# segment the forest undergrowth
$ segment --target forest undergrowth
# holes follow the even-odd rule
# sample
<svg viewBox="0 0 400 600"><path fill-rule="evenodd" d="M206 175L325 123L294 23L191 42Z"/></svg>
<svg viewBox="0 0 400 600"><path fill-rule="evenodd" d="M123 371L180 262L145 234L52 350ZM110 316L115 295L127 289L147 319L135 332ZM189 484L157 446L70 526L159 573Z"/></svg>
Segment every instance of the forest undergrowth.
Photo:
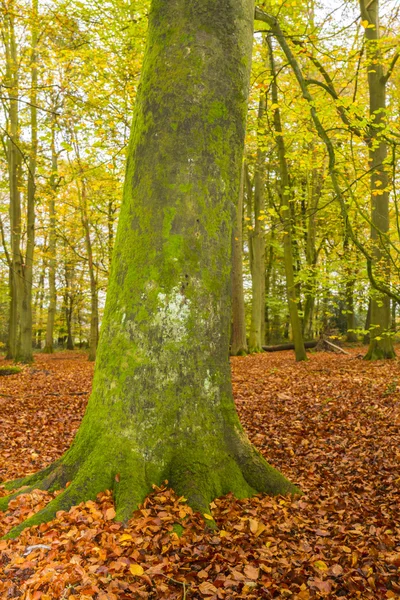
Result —
<svg viewBox="0 0 400 600"><path fill-rule="evenodd" d="M95 600L224 598L341 598L381 599L400 598L400 374L399 361L362 362L359 348L346 357L325 353L311 354L308 363L295 363L293 353L262 354L232 359L234 395L241 420L249 436L266 459L302 488L304 495L296 499L260 496L241 501L229 496L215 501L209 509L219 529L206 530L207 516L193 514L183 498L179 498L167 487L155 489L125 527L113 520L115 513L110 493L106 491L94 500L57 514L56 520L25 531L15 540L0 541L0 599L45 600ZM84 353L62 352L50 356L37 355L35 365L24 367L21 373L0 378L0 480L13 479L45 467L68 448L81 419L90 391L93 367ZM38 491L15 498L7 513L0 513L0 536L45 505L52 495ZM0 487L0 496L7 492Z"/></svg>

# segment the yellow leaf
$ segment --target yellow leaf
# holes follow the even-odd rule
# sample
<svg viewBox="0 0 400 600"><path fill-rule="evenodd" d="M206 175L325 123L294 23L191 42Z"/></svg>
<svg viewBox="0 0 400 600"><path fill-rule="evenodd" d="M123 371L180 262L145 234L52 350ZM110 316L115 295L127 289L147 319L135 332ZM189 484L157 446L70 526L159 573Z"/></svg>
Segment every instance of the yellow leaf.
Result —
<svg viewBox="0 0 400 600"><path fill-rule="evenodd" d="M144 571L143 567L137 564L132 564L129 569L131 574L135 576L141 576L144 572Z"/></svg>
<svg viewBox="0 0 400 600"><path fill-rule="evenodd" d="M327 565L324 561L320 560L319 560L314 563L314 567L322 571L328 570L328 566Z"/></svg>
<svg viewBox="0 0 400 600"><path fill-rule="evenodd" d="M120 538L119 539L120 542L128 541L129 539L129 541L133 539L131 535L127 534L122 534Z"/></svg>
<svg viewBox="0 0 400 600"><path fill-rule="evenodd" d="M213 515L206 514L207 513L203 514L203 515L205 519L213 521L214 520L212 516Z"/></svg>
<svg viewBox="0 0 400 600"><path fill-rule="evenodd" d="M225 530L220 530L219 533L220 537L225 537L229 536L229 532L228 532Z"/></svg>
<svg viewBox="0 0 400 600"><path fill-rule="evenodd" d="M360 24L361 24L362 27L367 28L369 24L369 21L367 20L362 20Z"/></svg>

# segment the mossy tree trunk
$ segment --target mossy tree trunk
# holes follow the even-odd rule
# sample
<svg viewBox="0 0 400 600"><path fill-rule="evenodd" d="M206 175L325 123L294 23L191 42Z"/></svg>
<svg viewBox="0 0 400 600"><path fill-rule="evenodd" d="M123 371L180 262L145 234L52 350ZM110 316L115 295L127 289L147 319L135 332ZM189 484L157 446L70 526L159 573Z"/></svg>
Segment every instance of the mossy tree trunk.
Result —
<svg viewBox="0 0 400 600"><path fill-rule="evenodd" d="M69 451L46 471L7 486L25 484L49 489L72 483L44 509L11 532L12 537L27 525L50 519L58 510L92 497L108 487L114 490L118 519L127 519L153 486L167 479L177 492L185 495L192 506L204 512L213 498L231 492L242 498L257 491L272 493L294 493L299 490L269 465L249 443L237 418L232 395L228 350L229 345L232 229L235 213L232 199L238 196L250 67L254 5L252 0L204 0L200 3L187 0L153 0L149 20L149 35L130 143L124 193L116 240L91 398L83 422ZM2 498L0 508L8 502Z"/></svg>
<svg viewBox="0 0 400 600"><path fill-rule="evenodd" d="M383 135L386 124L386 90L387 76L384 75L381 51L379 21L379 4L378 0L367 2L360 0L361 18L369 24L365 29L365 37L367 52L367 65L370 108L369 143L369 154L371 173L370 183L371 195L371 236L373 260L373 266L376 276L387 285L390 281L390 260L388 244L385 238L389 230L389 191L390 185L387 164L387 144ZM390 298L385 294L374 292L371 297L371 320L369 349L364 359L370 360L392 358L395 356L390 329Z"/></svg>

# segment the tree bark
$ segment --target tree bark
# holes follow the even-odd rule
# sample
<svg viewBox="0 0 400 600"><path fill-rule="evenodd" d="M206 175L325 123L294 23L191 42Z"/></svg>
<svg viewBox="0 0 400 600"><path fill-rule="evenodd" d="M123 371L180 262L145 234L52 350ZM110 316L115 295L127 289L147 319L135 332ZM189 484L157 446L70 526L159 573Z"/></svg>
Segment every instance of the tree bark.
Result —
<svg viewBox="0 0 400 600"><path fill-rule="evenodd" d="M264 181L265 163L265 151L260 148L260 140L258 139L259 146L257 150L257 158L254 177L254 228L251 232L252 258L251 266L252 284L252 294L251 317L249 340L249 350L252 352L258 352L262 350L262 345L265 340L265 236L263 220L265 205L265 185ZM261 129L265 111L265 95L263 92L259 102L258 122Z"/></svg>
<svg viewBox="0 0 400 600"><path fill-rule="evenodd" d="M37 349L41 349L42 344L43 322L43 305L45 292L44 290L45 284L46 262L44 255L42 258L42 266L39 279L38 284L36 291L35 301L33 307L33 320L36 325L36 334L34 340L34 344ZM46 246L46 237L44 240L44 246Z"/></svg>
<svg viewBox="0 0 400 600"><path fill-rule="evenodd" d="M369 344L370 342L370 335L371 315L371 297L368 302L367 312L366 316L365 325L365 331L367 331L368 332L364 334L363 341L364 344Z"/></svg>
<svg viewBox="0 0 400 600"><path fill-rule="evenodd" d="M247 345L246 332L245 309L243 287L243 258L242 254L243 242L243 216L244 194L244 162L241 169L240 186L237 207L237 211L233 237L233 254L232 277L232 320L231 355L241 355L246 354L248 350Z"/></svg>
<svg viewBox="0 0 400 600"><path fill-rule="evenodd" d="M64 291L64 309L67 331L67 350L74 350L74 338L72 330L75 299L75 293L74 289L75 285L75 265L66 257L64 265L65 288Z"/></svg>
<svg viewBox="0 0 400 600"><path fill-rule="evenodd" d="M82 225L84 230L86 251L88 259L88 267L90 283L91 310L90 315L90 327L89 350L89 360L94 361L96 357L99 333L98 297L97 278L93 256L93 250L90 232L90 226L88 212L87 201L86 182L83 176L81 182L81 189L78 182L78 192L81 208L81 217Z"/></svg>
<svg viewBox="0 0 400 600"><path fill-rule="evenodd" d="M238 197L250 68L254 3L250 0L230 0L194 2L190 0L153 0L150 12L148 42L136 105L126 173L126 179L96 366L93 390L83 422L68 453L42 473L17 483L49 489L71 484L41 511L10 532L13 537L25 526L51 519L58 510L96 496L102 489L114 489L117 518L125 521L153 487L165 480L196 509L208 513L211 499L230 492L241 498L259 491L275 494L299 491L265 461L247 440L234 409L228 355L229 348L232 229L234 218L232 199ZM7 505L7 499L0 499L0 507Z"/></svg>
<svg viewBox="0 0 400 600"><path fill-rule="evenodd" d="M14 19L15 8L11 2L5 19L4 38L6 61L6 77L9 99L7 156L9 176L10 204L9 212L11 235L11 273L9 278L10 284L10 304L9 333L7 347L7 359L16 359L18 354L20 338L19 334L22 294L22 274L23 262L21 252L21 206L20 187L21 153L20 155L18 96L19 91L18 58Z"/></svg>
<svg viewBox="0 0 400 600"><path fill-rule="evenodd" d="M367 52L367 64L370 111L369 140L369 154L371 173L370 183L371 197L371 231L372 253L373 258L372 267L381 280L387 285L390 281L390 262L389 249L382 235L386 235L389 230L389 189L390 185L387 166L385 162L387 158L387 143L381 133L386 123L386 80L383 69L380 44L379 1L375 0L368 1L360 0L360 6L362 18L373 26L365 28L365 37ZM375 291L371 297L371 317L369 350L364 358L368 360L395 358L390 328L390 298L385 294L379 294Z"/></svg>
<svg viewBox="0 0 400 600"><path fill-rule="evenodd" d="M313 322L315 303L315 298L317 285L316 278L317 272L316 272L318 256L316 248L316 216L323 183L323 179L322 175L316 167L313 167L311 175L311 180L308 186L308 214L306 232L306 247L305 251L308 274L308 278L304 286L305 299L304 304L303 331L306 339L311 339L313 335ZM313 154L316 154L315 149L312 149Z"/></svg>
<svg viewBox="0 0 400 600"><path fill-rule="evenodd" d="M292 244L292 223L290 207L290 184L286 156L285 146L278 102L278 93L272 42L268 41L270 65L272 78L271 87L272 103L277 106L274 110L274 126L276 134L276 143L278 152L280 172L281 194L281 209L283 213L283 229L284 261L286 280L286 289L292 335L295 348L296 361L302 361L307 360L302 331L302 326L298 311L298 301L294 273L293 245Z"/></svg>
<svg viewBox="0 0 400 600"><path fill-rule="evenodd" d="M49 354L53 353L54 326L57 302L56 279L56 255L57 247L56 224L55 199L58 186L58 157L56 149L56 117L54 116L52 120L51 129L51 166L50 187L49 210L49 267L48 271L49 293L49 302L46 327L46 337L45 346L43 352ZM53 102L53 109L55 113L57 109L57 103Z"/></svg>
<svg viewBox="0 0 400 600"><path fill-rule="evenodd" d="M354 292L355 278L354 267L351 260L351 250L349 244L349 240L346 234L343 245L344 260L345 262L344 270L345 274L345 297L346 319L346 338L347 342L354 343L358 341L357 335L355 330L356 328L356 324L354 310Z"/></svg>
<svg viewBox="0 0 400 600"><path fill-rule="evenodd" d="M37 109L37 87L38 81L37 58L37 46L38 0L32 0L31 61L31 77L30 110L31 146L30 150L28 176L27 201L27 240L24 265L22 271L22 284L23 292L21 306L21 341L18 359L22 362L28 363L33 361L33 334L32 301L33 268L35 239L35 206L37 151L38 142Z"/></svg>

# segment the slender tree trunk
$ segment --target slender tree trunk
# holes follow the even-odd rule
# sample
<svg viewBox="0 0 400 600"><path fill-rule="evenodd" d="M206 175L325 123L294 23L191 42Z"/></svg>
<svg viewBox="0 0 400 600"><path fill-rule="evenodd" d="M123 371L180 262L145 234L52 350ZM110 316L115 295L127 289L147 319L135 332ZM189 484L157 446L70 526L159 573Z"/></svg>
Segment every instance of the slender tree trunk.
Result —
<svg viewBox="0 0 400 600"><path fill-rule="evenodd" d="M391 328L393 332L396 332L396 310L397 302L393 299L392 298L391 305Z"/></svg>
<svg viewBox="0 0 400 600"><path fill-rule="evenodd" d="M249 351L256 352L262 351L262 346L265 340L265 237L263 220L265 217L264 213L265 205L264 181L265 161L265 153L259 146L257 150L257 158L254 177L254 228L251 235L252 251L252 302L251 319L249 341ZM265 94L260 97L258 117L259 127L262 127L265 110Z"/></svg>
<svg viewBox="0 0 400 600"><path fill-rule="evenodd" d="M155 485L167 480L177 493L185 495L190 505L205 514L214 498L230 492L241 498L259 491L270 493L295 493L299 490L268 464L247 440L234 408L228 356L231 307L232 198L238 197L251 57L254 6L251 0L205 0L201 3L188 0L153 0L150 12L148 44L141 77L128 156L125 188L118 228L91 398L84 418L70 451L45 471L18 482L50 489L71 482L47 507L11 531L13 537L24 527L52 518L58 510L95 496L103 489L113 489L118 519L126 520ZM9 500L1 498L0 507L4 507Z"/></svg>
<svg viewBox="0 0 400 600"><path fill-rule="evenodd" d="M273 263L274 259L274 247L272 242L274 238L274 228L275 227L271 226L271 234L270 243L268 248L266 265L265 284L265 295L266 299L265 306L265 332L266 330L265 340L266 344L269 344L271 337L271 324L269 302L271 286L271 279L272 271L274 267Z"/></svg>
<svg viewBox="0 0 400 600"><path fill-rule="evenodd" d="M33 269L35 238L35 192L36 184L35 179L37 159L37 147L38 143L37 124L37 85L38 81L37 64L37 35L38 13L38 0L32 0L32 14L31 18L32 24L31 51L31 91L30 95L31 141L28 175L27 204L27 240L25 258L25 263L22 270L23 278L23 291L21 317L21 344L18 358L23 362L30 363L33 359L33 353L32 349L33 343L32 297Z"/></svg>
<svg viewBox="0 0 400 600"><path fill-rule="evenodd" d="M316 277L317 258L316 243L316 217L320 195L321 194L323 179L317 168L312 169L310 190L308 194L309 201L308 204L308 213L306 235L306 260L308 272L308 278L304 287L305 298L303 324L303 331L306 338L313 339L313 322L316 290L317 286Z"/></svg>
<svg viewBox="0 0 400 600"><path fill-rule="evenodd" d="M77 190L79 199L81 214L81 220L84 232L90 282L91 309L90 318L89 356L90 361L95 361L99 335L98 297L97 278L93 256L93 250L90 232L90 225L87 201L87 186L80 158L78 141L73 131L74 146L80 169L80 179L81 185L77 182Z"/></svg>
<svg viewBox="0 0 400 600"><path fill-rule="evenodd" d="M251 179L247 162L245 159L244 163L244 167L246 199L246 214L245 218L247 223L248 223L247 227L248 253L250 272L251 274L253 270L253 263L254 259L253 255L252 230L252 226L251 226L253 214L253 191Z"/></svg>
<svg viewBox="0 0 400 600"><path fill-rule="evenodd" d="M42 267L39 279L34 306L33 317L33 321L37 324L37 329L35 338L35 348L41 349L42 342L43 324L43 313L44 293L44 289L46 266L46 262L43 257L42 263Z"/></svg>
<svg viewBox="0 0 400 600"><path fill-rule="evenodd" d="M18 57L14 21L15 7L12 1L9 6L9 11L6 15L4 33L6 60L6 77L9 97L8 132L8 161L10 201L11 257L11 275L9 279L11 287L10 292L10 309L9 330L7 358L17 358L20 340L19 331L22 295L22 273L23 263L21 253L21 209L20 186L21 154L19 135L19 115L18 96L19 92L18 69Z"/></svg>
<svg viewBox="0 0 400 600"><path fill-rule="evenodd" d="M370 335L371 315L371 299L369 299L366 317L365 326L365 331L367 331L367 332L364 336L363 340L364 344L369 344L370 342Z"/></svg>
<svg viewBox="0 0 400 600"><path fill-rule="evenodd" d="M345 265L344 269L345 273L345 297L346 319L346 340L351 343L357 342L356 325L354 310L354 288L355 280L354 267L352 266L349 243L348 237L345 235L343 246Z"/></svg>
<svg viewBox="0 0 400 600"><path fill-rule="evenodd" d="M389 232L389 192L390 184L386 162L387 156L387 143L381 133L386 123L386 80L383 70L380 42L379 7L379 0L360 0L361 18L373 26L365 28L365 37L367 52L367 65L370 108L369 145L369 154L371 173L370 185L371 193L371 233L373 264L376 276L386 284L390 284L390 260L388 243L381 237ZM365 360L386 359L395 357L390 328L390 298L386 295L375 292L371 295L371 319L369 348Z"/></svg>
<svg viewBox="0 0 400 600"><path fill-rule="evenodd" d="M114 244L114 227L116 208L113 200L110 200L108 204L108 218L107 222L108 232L108 261L110 267L112 260L112 255Z"/></svg>
<svg viewBox="0 0 400 600"><path fill-rule="evenodd" d="M64 292L64 312L66 321L67 335L67 350L74 350L74 339L72 327L74 308L74 289L75 269L73 265L69 263L68 258L67 258L64 264L65 289Z"/></svg>
<svg viewBox="0 0 400 600"><path fill-rule="evenodd" d="M269 54L272 79L271 86L272 103L277 106L274 110L274 126L276 134L276 141L278 152L280 169L281 197L281 209L283 213L283 234L284 258L286 281L286 289L292 335L295 348L296 361L302 361L307 360L307 356L304 344L302 332L302 326L298 311L298 300L294 275L293 258L292 231L290 204L290 185L283 132L278 104L278 94L272 42L268 41Z"/></svg>
<svg viewBox="0 0 400 600"><path fill-rule="evenodd" d="M231 355L242 355L247 353L245 310L243 286L243 258L242 254L243 248L243 233L242 235L243 221L244 189L244 162L241 169L240 188L237 205L237 211L233 239L233 255L232 278L232 328L231 351Z"/></svg>
<svg viewBox="0 0 400 600"><path fill-rule="evenodd" d="M81 192L79 192L81 207L81 212L82 224L85 235L85 242L88 261L88 267L90 282L91 308L90 319L89 357L89 360L94 361L96 357L96 353L98 341L98 326L99 322L98 309L98 300L97 279L93 257L93 251L91 238L87 204L86 183L84 178L82 178L82 183Z"/></svg>
<svg viewBox="0 0 400 600"><path fill-rule="evenodd" d="M354 285L355 281L354 278L348 278L346 281L346 340L351 343L357 342L358 340L357 335L355 331L356 325L354 310Z"/></svg>
<svg viewBox="0 0 400 600"><path fill-rule="evenodd" d="M52 121L51 132L51 166L50 187L49 210L49 267L48 271L49 293L49 304L47 316L46 335L46 340L44 350L45 353L53 353L54 326L56 311L57 300L56 281L56 255L57 247L55 202L58 185L58 157L56 149L56 123L54 117ZM57 103L53 103L55 111L57 107Z"/></svg>

